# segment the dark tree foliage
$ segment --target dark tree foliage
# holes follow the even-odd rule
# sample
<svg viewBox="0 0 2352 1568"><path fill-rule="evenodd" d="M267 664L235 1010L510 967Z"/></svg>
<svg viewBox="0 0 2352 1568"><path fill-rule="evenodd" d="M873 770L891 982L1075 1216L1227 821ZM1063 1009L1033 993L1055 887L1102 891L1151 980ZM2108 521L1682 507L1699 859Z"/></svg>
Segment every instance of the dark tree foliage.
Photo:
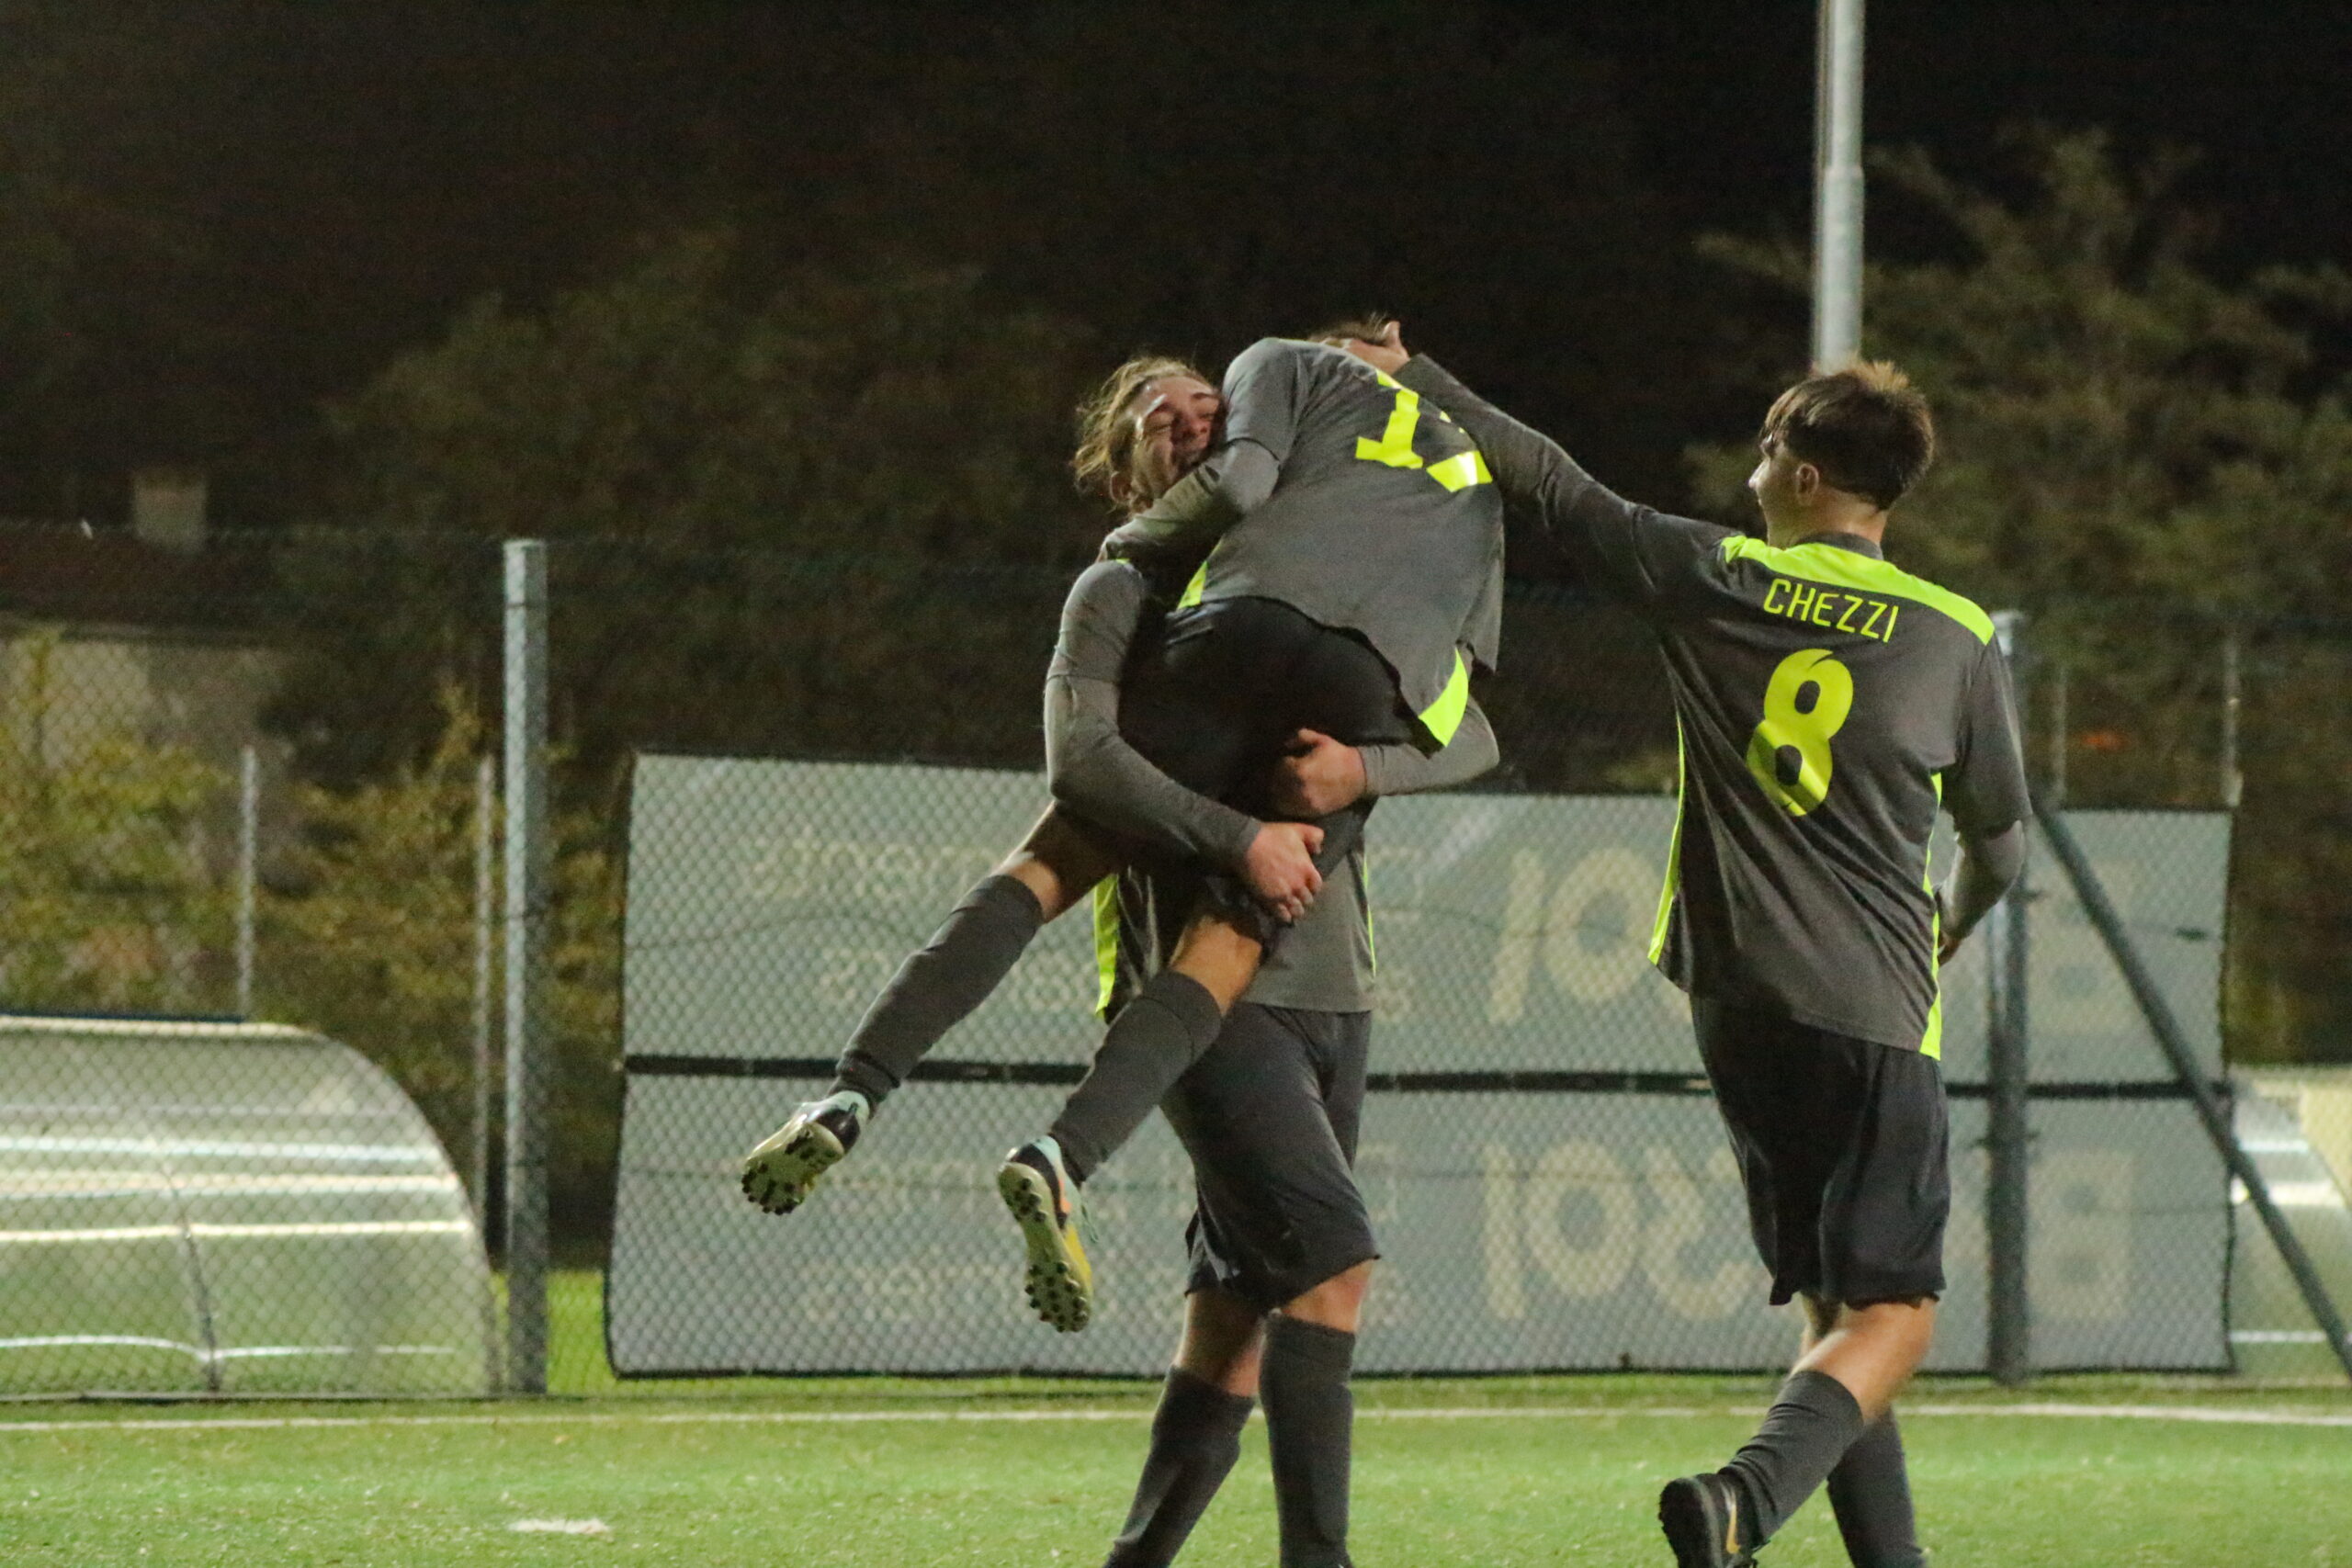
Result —
<svg viewBox="0 0 2352 1568"><path fill-rule="evenodd" d="M523 312L611 276L642 234L735 227L749 272L848 281L889 270L972 267L1000 308L1080 322L1109 357L1146 343L1219 357L1257 336L1374 304L1445 321L1455 355L1539 413L1581 412L1619 470L1669 483L1702 330L1679 239L1645 187L1639 152L1604 64L1502 5L1195 6L1181 21L1136 2L946 6L467 4L433 0L329 7L275 0L0 0L0 268L8 283L0 513L117 513L123 473L145 462L209 467L223 515L244 526L315 513L318 491L296 480L317 449L319 400L355 392L399 353L435 340L467 303L496 291ZM1680 369L1629 378L1609 368L1634 354Z"/></svg>

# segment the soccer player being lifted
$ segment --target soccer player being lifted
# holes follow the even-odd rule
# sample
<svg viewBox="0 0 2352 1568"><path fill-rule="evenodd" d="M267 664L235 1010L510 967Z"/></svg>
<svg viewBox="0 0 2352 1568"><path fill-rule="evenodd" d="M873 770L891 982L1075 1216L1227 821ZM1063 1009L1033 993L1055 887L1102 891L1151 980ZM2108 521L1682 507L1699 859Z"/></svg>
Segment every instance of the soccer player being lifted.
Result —
<svg viewBox="0 0 2352 1568"><path fill-rule="evenodd" d="M1304 730L1357 746L1408 744L1435 754L1468 712L1469 666L1492 664L1500 624L1501 506L1476 447L1448 419L1422 416L1419 397L1323 344L1268 338L1238 355L1225 377L1223 440L1210 446L1219 394L1176 367L1105 389L1120 502L1143 507L1107 548L1148 569L1178 601L1158 636L1140 642L1122 686L1118 727L1136 753L1178 786L1238 811L1188 846L1205 868L1201 906L1160 969L1114 1019L1090 1070L1046 1135L1016 1147L1000 1172L999 1189L1024 1233L1030 1297L1044 1319L1065 1331L1083 1327L1091 1312L1091 1269L1080 1238L1079 1185L1122 1144L1217 1035L1281 929L1359 842L1369 797L1309 825L1278 823L1265 795L1275 763ZM856 1030L831 1096L801 1108L745 1161L745 1191L764 1207L788 1211L855 1139L873 1104L1003 978L1039 928L1136 854L1115 836L1137 823L1091 823L1058 806L893 979ZM1069 759L1048 756L1059 798Z"/></svg>
<svg viewBox="0 0 2352 1568"><path fill-rule="evenodd" d="M1505 495L1530 507L1590 583L1642 614L1662 646L1681 739L1680 806L1651 958L1690 994L1697 1041L1739 1165L1773 1303L1803 1299L1803 1355L1755 1436L1722 1469L1669 1482L1659 1498L1659 1520L1681 1568L1743 1564L1825 1480L1851 1560L1861 1568L1906 1568L1922 1562L1892 1400L1926 1355L1935 1319L1949 1199L1938 966L1997 900L2021 866L2028 803L2007 667L1987 615L1968 600L1894 568L1881 552L1891 509L1929 466L1934 442L1927 403L1891 366L1866 365L1811 377L1782 393L1764 420L1751 485L1767 526L1764 539L1634 504L1592 479L1560 447L1484 402L1426 356L1408 357L1394 328L1355 351L1459 421L1485 452ZM1954 818L1963 854L1945 890L1928 886L1928 840L1939 806Z"/></svg>

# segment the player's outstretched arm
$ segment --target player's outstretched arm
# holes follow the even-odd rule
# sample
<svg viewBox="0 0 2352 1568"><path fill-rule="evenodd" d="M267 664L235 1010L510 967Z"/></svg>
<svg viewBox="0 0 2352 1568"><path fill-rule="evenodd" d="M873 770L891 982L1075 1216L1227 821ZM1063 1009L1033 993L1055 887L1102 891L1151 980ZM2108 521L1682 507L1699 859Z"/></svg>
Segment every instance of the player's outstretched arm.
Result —
<svg viewBox="0 0 2352 1568"><path fill-rule="evenodd" d="M1045 722L1049 787L1057 804L1098 825L1190 858L1233 870L1282 918L1294 920L1310 904L1321 883L1311 859L1321 840L1319 830L1301 823L1265 823L1182 786L1139 754L1118 731L1118 683L1145 605L1148 587L1139 570L1124 562L1100 562L1081 573L1065 606L1062 629L1046 681Z"/></svg>
<svg viewBox="0 0 2352 1568"><path fill-rule="evenodd" d="M1526 507L1592 584L1640 606L1660 598L1690 566L1735 531L1717 525L1663 513L1622 497L1585 471L1557 443L1481 399L1435 360L1406 350L1395 324L1382 343L1351 343L1347 348L1451 415L1479 447L1504 496Z"/></svg>

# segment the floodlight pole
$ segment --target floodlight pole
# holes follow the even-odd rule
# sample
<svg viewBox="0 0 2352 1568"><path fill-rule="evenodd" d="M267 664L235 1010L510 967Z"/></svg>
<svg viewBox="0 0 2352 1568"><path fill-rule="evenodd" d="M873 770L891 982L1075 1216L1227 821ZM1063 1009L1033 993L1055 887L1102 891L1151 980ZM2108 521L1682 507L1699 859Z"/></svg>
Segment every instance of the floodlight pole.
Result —
<svg viewBox="0 0 2352 1568"><path fill-rule="evenodd" d="M548 604L546 545L519 539L504 546L505 1016L506 1046L504 1257L507 1283L506 1388L512 1393L545 1393L548 1344L547 1077L543 996L549 857L547 842Z"/></svg>
<svg viewBox="0 0 2352 1568"><path fill-rule="evenodd" d="M1813 362L1816 371L1837 370L1855 361L1860 349L1864 180L1861 161L1863 0L1819 0L1816 115L1815 272Z"/></svg>

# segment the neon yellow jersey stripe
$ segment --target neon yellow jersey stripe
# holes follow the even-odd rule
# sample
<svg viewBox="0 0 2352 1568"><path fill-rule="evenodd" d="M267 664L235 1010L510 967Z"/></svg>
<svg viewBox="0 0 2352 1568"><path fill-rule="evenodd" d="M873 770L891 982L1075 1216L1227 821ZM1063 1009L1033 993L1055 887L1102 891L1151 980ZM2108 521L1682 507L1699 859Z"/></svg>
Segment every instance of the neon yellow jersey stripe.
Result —
<svg viewBox="0 0 2352 1568"><path fill-rule="evenodd" d="M1434 702L1419 715L1419 720L1441 747L1450 742L1465 715L1469 698L1469 671L1458 649L1454 655L1453 672L1446 685Z"/></svg>
<svg viewBox="0 0 2352 1568"><path fill-rule="evenodd" d="M1939 1059L1942 1024L1939 953L1940 946L1940 908L1935 898L1931 865L1923 863L1923 886L1928 893L1931 908L1931 929L1929 951L1931 1005L1920 1048L1922 1054L1932 1059ZM1939 808L1943 795L1943 775L1940 771L1931 776Z"/></svg>
<svg viewBox="0 0 2352 1568"><path fill-rule="evenodd" d="M1093 887L1091 907L1095 956L1098 974L1097 1014L1106 1013L1112 1002L1117 977L1119 949L1119 916L1117 879L1114 875L1100 882Z"/></svg>
<svg viewBox="0 0 2352 1568"><path fill-rule="evenodd" d="M1202 602L1208 578L1208 564L1205 558L1179 598L1176 608L1182 609L1194 606Z"/></svg>
<svg viewBox="0 0 2352 1568"><path fill-rule="evenodd" d="M1745 535L1726 538L1719 548L1724 561L1753 560L1782 575L1843 588L1859 588L1904 598L1935 608L1968 629L1981 642L1991 642L1995 631L1989 615L1971 600L1909 574L1887 562L1832 545L1816 543L1781 548Z"/></svg>
<svg viewBox="0 0 2352 1568"><path fill-rule="evenodd" d="M1648 957L1653 965L1663 960L1679 882L1679 855L1687 792L1687 765L1682 730L1678 717L1677 811L1669 847L1668 863L1655 920Z"/></svg>
<svg viewBox="0 0 2352 1568"><path fill-rule="evenodd" d="M1428 475L1448 491L1456 492L1476 485L1492 483L1492 476L1479 450L1474 448L1431 465L1427 468Z"/></svg>

